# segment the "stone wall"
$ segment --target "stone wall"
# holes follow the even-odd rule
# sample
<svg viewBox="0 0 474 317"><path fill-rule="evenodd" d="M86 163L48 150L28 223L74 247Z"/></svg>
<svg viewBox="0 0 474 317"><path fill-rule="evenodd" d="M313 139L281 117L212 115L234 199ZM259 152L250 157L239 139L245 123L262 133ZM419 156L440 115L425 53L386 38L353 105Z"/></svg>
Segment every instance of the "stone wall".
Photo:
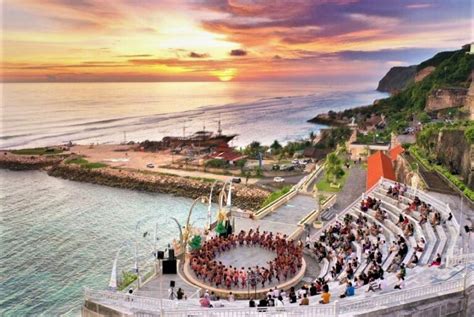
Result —
<svg viewBox="0 0 474 317"><path fill-rule="evenodd" d="M428 96L425 108L426 111L437 111L450 108L456 107L460 107L465 105L468 90L464 88L445 88L443 89L437 89L430 93Z"/></svg>
<svg viewBox="0 0 474 317"><path fill-rule="evenodd" d="M447 316L452 317L472 316L471 312L474 310L474 287L470 287L465 294L461 292L447 295L429 298L424 300L412 303L399 305L399 306L382 309L368 313L358 314L354 316L361 317L443 317Z"/></svg>
<svg viewBox="0 0 474 317"><path fill-rule="evenodd" d="M474 156L474 145L470 145L464 136L464 130L443 130L438 134L435 151L437 159L453 173L458 173L462 176L466 183L470 188L474 188L474 163L472 159Z"/></svg>
<svg viewBox="0 0 474 317"><path fill-rule="evenodd" d="M403 155L398 155L398 156L394 163L394 168L396 179L399 182L407 184L408 186L420 188L424 187L424 185L418 174L412 171L408 161L407 161Z"/></svg>
<svg viewBox="0 0 474 317"><path fill-rule="evenodd" d="M74 164L67 164L61 163L51 168L47 173L51 176L58 177L71 180L127 189L170 194L191 198L196 198L202 195L209 195L212 183L208 181L171 175L155 173L145 173L109 168L89 169L78 166ZM234 183L232 195L232 204L244 210L258 210L263 202L269 194L269 192L258 187L251 185L246 186ZM214 191L216 200L220 191L222 184L218 184Z"/></svg>

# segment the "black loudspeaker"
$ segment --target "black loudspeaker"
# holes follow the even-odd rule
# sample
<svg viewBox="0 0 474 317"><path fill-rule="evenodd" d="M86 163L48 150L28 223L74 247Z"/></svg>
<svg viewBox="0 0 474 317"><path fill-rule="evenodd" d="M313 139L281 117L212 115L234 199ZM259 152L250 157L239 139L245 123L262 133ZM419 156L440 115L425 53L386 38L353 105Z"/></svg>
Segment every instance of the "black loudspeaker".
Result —
<svg viewBox="0 0 474 317"><path fill-rule="evenodd" d="M164 251L157 251L157 259L161 259L160 260L164 259Z"/></svg>
<svg viewBox="0 0 474 317"><path fill-rule="evenodd" d="M168 256L169 260L174 260L175 258L174 249L169 249L168 252Z"/></svg>
<svg viewBox="0 0 474 317"><path fill-rule="evenodd" d="M172 280L170 282L170 288L174 288L175 286L175 282L176 281Z"/></svg>
<svg viewBox="0 0 474 317"><path fill-rule="evenodd" d="M176 260L165 260L162 262L163 266L163 274L177 274L177 264Z"/></svg>

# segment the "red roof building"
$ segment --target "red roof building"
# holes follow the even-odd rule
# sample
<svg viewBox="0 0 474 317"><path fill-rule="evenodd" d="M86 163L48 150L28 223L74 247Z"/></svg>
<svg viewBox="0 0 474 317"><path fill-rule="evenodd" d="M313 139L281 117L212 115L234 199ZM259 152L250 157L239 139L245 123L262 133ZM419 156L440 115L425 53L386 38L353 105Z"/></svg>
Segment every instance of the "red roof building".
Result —
<svg viewBox="0 0 474 317"><path fill-rule="evenodd" d="M405 151L404 148L400 145L397 146L389 150L389 156L392 162L393 162L397 159L398 155L402 154Z"/></svg>
<svg viewBox="0 0 474 317"><path fill-rule="evenodd" d="M375 152L375 153L368 157L367 162L367 176L366 189L368 190L376 184L381 177L395 181L396 180L395 173L393 168L391 159L380 151Z"/></svg>

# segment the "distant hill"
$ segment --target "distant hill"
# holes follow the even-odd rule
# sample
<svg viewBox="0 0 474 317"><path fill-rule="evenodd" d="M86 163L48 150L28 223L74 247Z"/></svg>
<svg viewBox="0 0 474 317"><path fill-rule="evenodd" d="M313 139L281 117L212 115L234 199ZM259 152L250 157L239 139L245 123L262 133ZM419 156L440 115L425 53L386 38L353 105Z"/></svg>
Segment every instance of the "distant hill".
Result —
<svg viewBox="0 0 474 317"><path fill-rule="evenodd" d="M377 89L378 91L392 93L390 94L395 94L407 88L410 84L414 83L416 78L417 74L422 73L425 69L434 67L435 68L445 61L449 59L460 51L445 51L438 53L431 58L417 65L405 66L407 67L400 66L392 67L389 71L379 82ZM467 51L465 46L461 51Z"/></svg>
<svg viewBox="0 0 474 317"><path fill-rule="evenodd" d="M395 93L406 88L414 80L417 70L417 64L412 66L404 67L392 67L386 75L380 80L378 85L377 90L382 92Z"/></svg>
<svg viewBox="0 0 474 317"><path fill-rule="evenodd" d="M374 115L383 115L387 118L388 130L401 132L416 118L426 115L425 111L436 111L441 108L459 107L461 105L467 106L467 89L472 81L474 65L474 55L469 53L470 46L464 46L460 50L449 52L442 52L423 62L418 65L402 68L391 69L381 81L382 90L396 92L387 98L379 100L373 105L349 109L339 112L333 112L319 115L309 121L318 123L322 119L336 123L340 125L349 123L354 116L359 124Z"/></svg>

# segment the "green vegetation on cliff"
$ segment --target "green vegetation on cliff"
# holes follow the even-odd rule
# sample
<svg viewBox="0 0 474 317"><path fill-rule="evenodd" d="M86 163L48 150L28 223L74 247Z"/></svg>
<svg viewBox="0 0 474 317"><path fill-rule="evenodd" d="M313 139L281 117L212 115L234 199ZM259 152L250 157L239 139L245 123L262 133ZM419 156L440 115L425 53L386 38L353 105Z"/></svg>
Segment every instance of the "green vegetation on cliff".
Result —
<svg viewBox="0 0 474 317"><path fill-rule="evenodd" d="M401 132L414 117L422 116L429 93L436 89L450 87L454 86L459 87L467 87L469 82L469 77L474 66L474 56L466 53L468 52L464 49L452 52L443 52L436 55L432 58L420 64L420 69L429 66L436 66L436 69L428 76L418 83L412 83L404 90L397 94L385 99L379 101L377 105L355 108L346 110L336 116L349 118L361 116L365 118L373 114L385 114L388 120L388 130Z"/></svg>
<svg viewBox="0 0 474 317"><path fill-rule="evenodd" d="M422 164L424 168L430 171L435 171L443 176L451 183L455 186L461 191L472 201L474 201L474 191L469 188L458 176L451 173L447 168L440 164L437 164L430 159L431 156L429 151L416 145L409 147L410 153L418 162Z"/></svg>

